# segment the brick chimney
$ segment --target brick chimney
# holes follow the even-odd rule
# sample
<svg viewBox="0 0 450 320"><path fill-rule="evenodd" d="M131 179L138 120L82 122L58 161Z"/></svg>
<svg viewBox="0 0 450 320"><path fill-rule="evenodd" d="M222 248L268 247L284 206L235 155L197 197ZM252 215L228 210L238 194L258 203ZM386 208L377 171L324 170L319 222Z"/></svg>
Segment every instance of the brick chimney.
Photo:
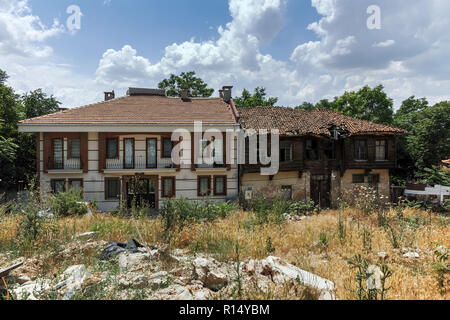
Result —
<svg viewBox="0 0 450 320"><path fill-rule="evenodd" d="M226 103L230 103L230 101L232 97L232 90L233 86L224 86L222 90L223 94L223 99Z"/></svg>
<svg viewBox="0 0 450 320"><path fill-rule="evenodd" d="M104 101L108 101L114 99L115 99L115 94L114 90L111 92L104 92L105 97Z"/></svg>

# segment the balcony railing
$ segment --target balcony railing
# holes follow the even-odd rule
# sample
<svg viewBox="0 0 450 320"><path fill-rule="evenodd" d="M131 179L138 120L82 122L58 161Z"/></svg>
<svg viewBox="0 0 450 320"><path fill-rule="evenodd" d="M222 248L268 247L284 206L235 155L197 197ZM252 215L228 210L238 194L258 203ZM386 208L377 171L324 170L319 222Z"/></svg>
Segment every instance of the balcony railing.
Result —
<svg viewBox="0 0 450 320"><path fill-rule="evenodd" d="M158 159L157 165L147 164L147 160L145 156L136 156L135 158L134 165L131 161L124 163L123 159L106 159L106 170L137 170L158 169L171 169L176 168L175 164L173 163L171 159Z"/></svg>
<svg viewBox="0 0 450 320"><path fill-rule="evenodd" d="M53 160L49 160L48 163L48 169L51 170L81 170L82 168L82 164L81 159L74 158L72 159L65 159L64 162Z"/></svg>

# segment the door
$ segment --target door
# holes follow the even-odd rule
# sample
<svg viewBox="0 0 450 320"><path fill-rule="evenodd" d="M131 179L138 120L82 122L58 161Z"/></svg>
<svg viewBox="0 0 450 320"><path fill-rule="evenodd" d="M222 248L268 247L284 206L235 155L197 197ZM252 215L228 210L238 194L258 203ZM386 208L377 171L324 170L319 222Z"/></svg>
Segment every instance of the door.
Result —
<svg viewBox="0 0 450 320"><path fill-rule="evenodd" d="M331 180L329 175L311 175L311 198L315 204L320 206L322 208L330 208L331 204L330 196L331 192Z"/></svg>
<svg viewBox="0 0 450 320"><path fill-rule="evenodd" d="M155 179L148 177L133 177L128 179L126 183L127 199L127 204L128 208L132 208L133 204L138 208L156 208L156 183Z"/></svg>

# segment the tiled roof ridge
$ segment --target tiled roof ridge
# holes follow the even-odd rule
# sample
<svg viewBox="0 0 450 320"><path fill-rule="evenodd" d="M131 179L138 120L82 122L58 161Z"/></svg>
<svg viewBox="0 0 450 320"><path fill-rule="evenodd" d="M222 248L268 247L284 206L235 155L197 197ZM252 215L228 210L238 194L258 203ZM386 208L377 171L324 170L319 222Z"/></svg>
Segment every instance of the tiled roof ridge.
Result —
<svg viewBox="0 0 450 320"><path fill-rule="evenodd" d="M76 110L86 109L92 107L110 102L117 101L126 98L130 96L122 96L124 97L120 97L105 101L101 101L81 106L68 109L53 113L44 115L42 116L31 118L20 121L19 123L25 123L30 122L36 120L48 118L48 117L66 113L72 112Z"/></svg>

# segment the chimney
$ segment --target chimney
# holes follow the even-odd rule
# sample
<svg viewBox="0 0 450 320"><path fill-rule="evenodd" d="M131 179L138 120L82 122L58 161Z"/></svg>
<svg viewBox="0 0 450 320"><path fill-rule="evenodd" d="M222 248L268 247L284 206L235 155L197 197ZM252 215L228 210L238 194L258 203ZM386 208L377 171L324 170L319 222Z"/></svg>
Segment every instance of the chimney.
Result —
<svg viewBox="0 0 450 320"><path fill-rule="evenodd" d="M223 100L224 96L222 88L220 91L219 89L219 94L220 98L222 98Z"/></svg>
<svg viewBox="0 0 450 320"><path fill-rule="evenodd" d="M108 101L114 99L115 99L115 94L114 90L111 92L104 92L105 96L105 97L104 101Z"/></svg>
<svg viewBox="0 0 450 320"><path fill-rule="evenodd" d="M187 101L191 100L189 98L189 89L182 89L181 92L181 98L183 101Z"/></svg>
<svg viewBox="0 0 450 320"><path fill-rule="evenodd" d="M226 103L230 103L230 101L232 97L232 90L233 86L224 86L222 90L223 92L223 99Z"/></svg>

